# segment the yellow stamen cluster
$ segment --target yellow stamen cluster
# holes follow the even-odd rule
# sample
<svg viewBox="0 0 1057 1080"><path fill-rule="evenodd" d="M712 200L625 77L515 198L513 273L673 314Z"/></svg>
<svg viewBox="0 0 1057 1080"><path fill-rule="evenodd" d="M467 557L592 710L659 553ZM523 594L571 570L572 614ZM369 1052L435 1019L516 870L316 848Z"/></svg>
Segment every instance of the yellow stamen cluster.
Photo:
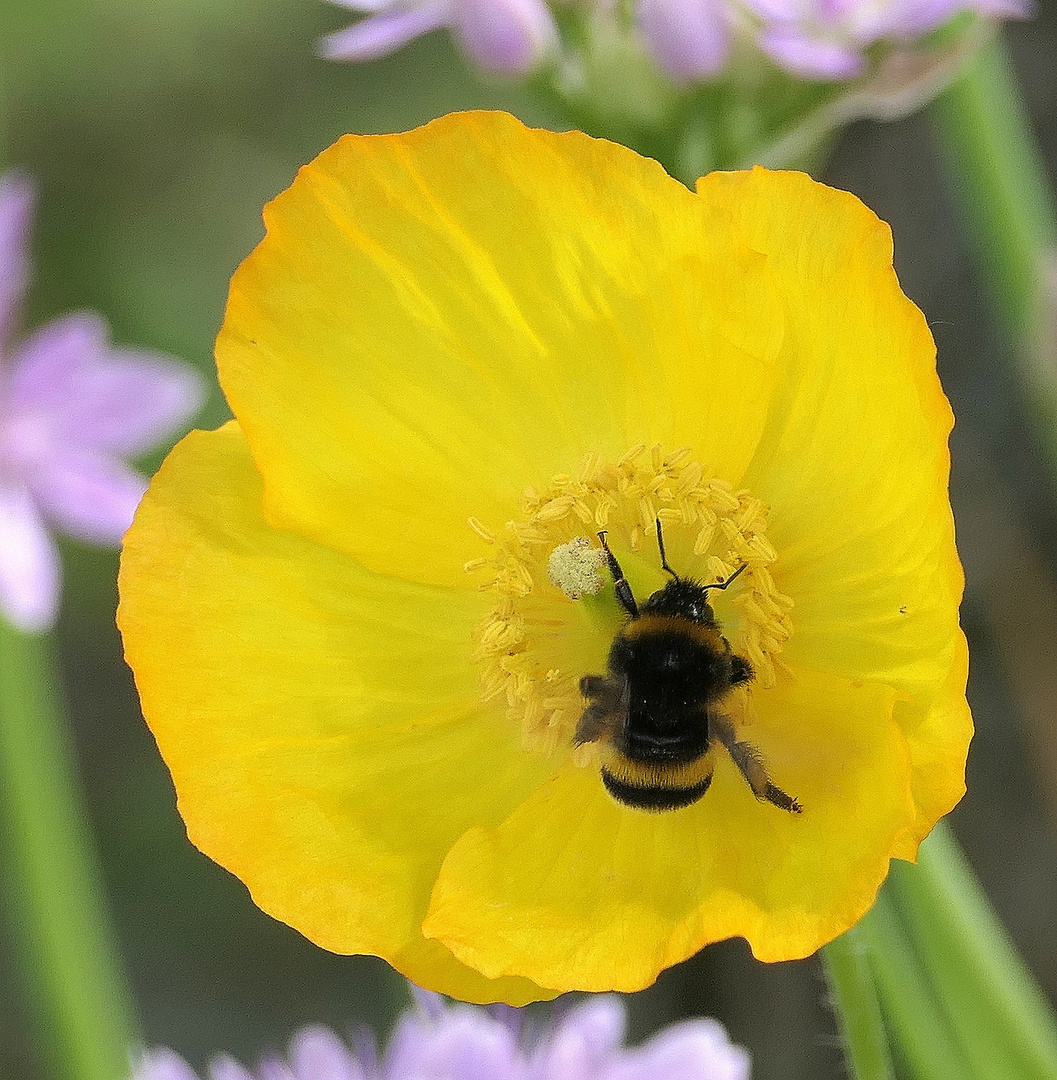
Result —
<svg viewBox="0 0 1057 1080"><path fill-rule="evenodd" d="M793 631L788 614L793 601L777 590L770 569L778 555L766 537L767 507L759 498L711 475L687 447L665 454L659 446L638 445L611 464L590 453L576 473L555 475L547 484L525 490L517 518L494 532L474 518L469 525L492 549L491 556L466 563L467 571L489 571L480 587L496 594L497 604L476 630L477 656L483 663L484 699L505 698L512 720L521 724L527 745L548 754L569 747L584 704L578 685L581 676L602 667L609 643L584 648L584 621L579 619L575 597L598 590L583 586L576 573L601 566L603 589L610 581L600 556L592 559L595 532L605 529L612 547L637 552L655 535L655 521L661 520L671 559L673 550L693 552L693 565L675 567L681 575L706 583L724 580L745 563L729 604L737 616L720 619L733 649L753 662L756 687L773 686L782 646Z"/></svg>

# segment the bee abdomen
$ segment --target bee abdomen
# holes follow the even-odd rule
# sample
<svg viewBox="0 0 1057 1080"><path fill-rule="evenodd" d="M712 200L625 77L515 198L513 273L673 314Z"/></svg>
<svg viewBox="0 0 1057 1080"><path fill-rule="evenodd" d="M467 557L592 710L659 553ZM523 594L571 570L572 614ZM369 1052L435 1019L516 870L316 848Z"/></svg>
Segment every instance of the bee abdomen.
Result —
<svg viewBox="0 0 1057 1080"><path fill-rule="evenodd" d="M698 720L693 726L687 725L673 732L665 733L634 726L629 724L620 742L620 748L625 756L638 764L662 766L688 764L701 758L709 748L708 730Z"/></svg>
<svg viewBox="0 0 1057 1080"><path fill-rule="evenodd" d="M707 791L711 783L711 774L700 781L688 786L673 787L661 785L640 785L628 783L612 774L604 765L601 769L601 775L605 788L616 801L633 808L648 811L660 812L678 809L688 806L700 799Z"/></svg>

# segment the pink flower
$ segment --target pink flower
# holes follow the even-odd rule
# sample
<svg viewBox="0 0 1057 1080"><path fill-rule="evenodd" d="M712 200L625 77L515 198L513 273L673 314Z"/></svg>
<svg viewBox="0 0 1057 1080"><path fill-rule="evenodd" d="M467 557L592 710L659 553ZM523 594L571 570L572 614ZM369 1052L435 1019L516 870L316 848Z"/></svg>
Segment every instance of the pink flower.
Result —
<svg viewBox="0 0 1057 1080"><path fill-rule="evenodd" d="M863 50L880 41L907 42L932 31L961 12L968 11L995 18L1025 17L1031 13L1031 0L744 0L747 7L765 21L757 40L761 49L783 68L798 77L820 80L838 80L856 77L865 72L867 65Z"/></svg>
<svg viewBox="0 0 1057 1080"><path fill-rule="evenodd" d="M126 463L174 434L199 407L204 394L201 379L181 363L156 353L112 346L104 319L88 311L59 318L16 343L14 330L29 275L28 243L34 198L32 185L27 176L14 171L0 178L0 615L23 632L41 632L53 623L60 598L61 564L51 530L97 545L118 545L146 486L146 480Z"/></svg>
<svg viewBox="0 0 1057 1080"><path fill-rule="evenodd" d="M625 1021L623 1005L615 995L589 998L568 1011L552 1028L531 1038L521 1034L519 1011L502 1007L486 1008L446 1004L437 994L417 993L418 1008L407 1012L396 1025L385 1054L379 1058L370 1047L357 1056L327 1028L305 1027L292 1040L286 1060L266 1059L256 1071L249 1071L227 1056L216 1057L209 1068L209 1080L508 1080L749 1080L748 1052L730 1043L721 1024L711 1019L692 1020L667 1028L638 1049L623 1048ZM195 1074L179 1056L165 1049L147 1054L132 1080L197 1080Z"/></svg>
<svg viewBox="0 0 1057 1080"><path fill-rule="evenodd" d="M506 75L525 74L539 64L558 44L557 28L545 0L330 0L339 5L364 14L366 18L321 40L318 50L325 58L358 61L373 59L395 51L413 39L438 28L449 27L463 51L482 69Z"/></svg>

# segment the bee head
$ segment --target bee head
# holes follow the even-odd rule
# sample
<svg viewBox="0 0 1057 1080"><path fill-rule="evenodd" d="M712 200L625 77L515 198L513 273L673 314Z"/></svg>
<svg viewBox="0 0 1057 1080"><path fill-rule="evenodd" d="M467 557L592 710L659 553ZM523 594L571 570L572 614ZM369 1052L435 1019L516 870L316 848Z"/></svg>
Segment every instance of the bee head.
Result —
<svg viewBox="0 0 1057 1080"><path fill-rule="evenodd" d="M643 607L643 613L656 616L681 618L699 625L716 628L717 624L713 610L707 598L707 588L690 579L676 578L650 596Z"/></svg>

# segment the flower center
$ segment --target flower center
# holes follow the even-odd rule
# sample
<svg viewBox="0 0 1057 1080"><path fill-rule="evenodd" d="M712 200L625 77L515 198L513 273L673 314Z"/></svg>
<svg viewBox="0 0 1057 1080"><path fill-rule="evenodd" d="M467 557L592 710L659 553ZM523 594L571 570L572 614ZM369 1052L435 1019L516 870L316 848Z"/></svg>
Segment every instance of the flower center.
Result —
<svg viewBox="0 0 1057 1080"><path fill-rule="evenodd" d="M667 581L656 545L656 521L661 522L669 566L681 577L707 584L726 580L743 564L745 568L729 591L710 593L718 621L734 652L752 661L756 687L773 687L783 645L793 632L788 614L794 602L777 590L771 572L778 555L766 537L767 507L758 497L715 477L685 447L666 454L661 447L638 445L612 464L589 454L575 474L561 474L524 492L517 517L494 532L472 517L469 524L490 548L489 556L467 562L466 571L487 574L479 587L496 595L495 605L475 631L484 700L505 699L511 720L521 726L526 747L549 755L572 747L577 723L586 705L578 685L583 674L605 673L609 647L627 618L617 599L597 534L602 530L640 604Z"/></svg>

